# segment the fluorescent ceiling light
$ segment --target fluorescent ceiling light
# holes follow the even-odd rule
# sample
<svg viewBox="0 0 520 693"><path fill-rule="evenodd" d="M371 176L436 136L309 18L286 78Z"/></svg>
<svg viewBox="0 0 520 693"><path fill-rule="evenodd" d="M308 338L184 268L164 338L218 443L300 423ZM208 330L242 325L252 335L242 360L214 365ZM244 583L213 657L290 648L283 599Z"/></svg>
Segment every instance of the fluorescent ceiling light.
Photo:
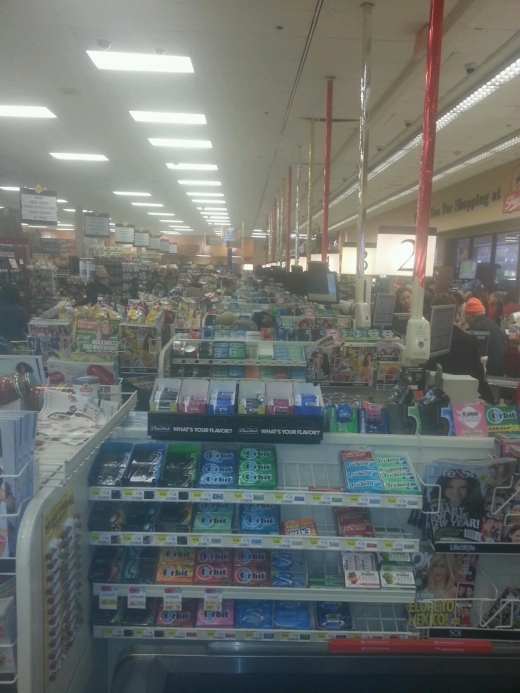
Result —
<svg viewBox="0 0 520 693"><path fill-rule="evenodd" d="M171 220L173 219L160 219L159 221L162 223L168 223L172 222L177 223L183 223L183 221L179 219Z"/></svg>
<svg viewBox="0 0 520 693"><path fill-rule="evenodd" d="M227 203L223 200L202 199L192 199L191 201L194 203L218 204L225 204Z"/></svg>
<svg viewBox="0 0 520 693"><path fill-rule="evenodd" d="M160 233L164 234L171 235L180 235L182 234L178 231L163 231Z"/></svg>
<svg viewBox="0 0 520 693"><path fill-rule="evenodd" d="M110 221L109 226L115 226L115 222L111 222Z"/></svg>
<svg viewBox="0 0 520 693"><path fill-rule="evenodd" d="M58 152L51 152L50 155L55 158L61 160L70 160L98 162L101 161L108 161L108 159L105 155L97 154L68 153Z"/></svg>
<svg viewBox="0 0 520 693"><path fill-rule="evenodd" d="M61 199L57 199L57 203L64 204L68 202L67 200Z"/></svg>
<svg viewBox="0 0 520 693"><path fill-rule="evenodd" d="M218 211L227 212L227 208L225 207L220 207L222 208L216 207L204 207L205 211Z"/></svg>
<svg viewBox="0 0 520 693"><path fill-rule="evenodd" d="M173 213L168 213L164 212L160 211L162 212L148 212L149 215L156 216L175 216L175 214Z"/></svg>
<svg viewBox="0 0 520 693"><path fill-rule="evenodd" d="M167 163L166 165L168 169L175 170L196 170L205 171L214 170L212 171L218 170L218 166L214 164L197 164L181 163L177 164L171 163Z"/></svg>
<svg viewBox="0 0 520 693"><path fill-rule="evenodd" d="M157 123L185 124L204 125L206 124L206 119L204 114L179 113L147 111L128 111L134 120L138 122Z"/></svg>
<svg viewBox="0 0 520 693"><path fill-rule="evenodd" d="M88 55L98 69L107 70L146 72L193 73L194 71L191 59L188 57L139 53L134 53L107 51L86 51Z"/></svg>
<svg viewBox="0 0 520 693"><path fill-rule="evenodd" d="M55 114L45 107L33 106L16 106L0 105L0 117L9 117L32 118L56 118Z"/></svg>
<svg viewBox="0 0 520 693"><path fill-rule="evenodd" d="M224 193L218 193L202 191L200 192L187 192L186 194L189 196L196 196L215 197L224 197Z"/></svg>
<svg viewBox="0 0 520 693"><path fill-rule="evenodd" d="M9 186L0 186L0 190L1 189L5 191L20 191L20 189L19 187Z"/></svg>
<svg viewBox="0 0 520 693"><path fill-rule="evenodd" d="M75 211L75 209L69 208L65 208L61 211L72 213L76 212Z"/></svg>
<svg viewBox="0 0 520 693"><path fill-rule="evenodd" d="M211 255L209 254L197 254L196 257L211 257Z"/></svg>
<svg viewBox="0 0 520 693"><path fill-rule="evenodd" d="M170 225L170 228L179 229L187 229L192 228L187 225L183 225L176 224L174 225Z"/></svg>
<svg viewBox="0 0 520 693"><path fill-rule="evenodd" d="M121 196L125 196L144 197L150 197L151 195L150 193L146 192L136 192L118 191L114 191L113 194Z"/></svg>
<svg viewBox="0 0 520 693"><path fill-rule="evenodd" d="M130 203L134 206L153 207L162 207L165 205L158 203L151 203L135 202Z"/></svg>
<svg viewBox="0 0 520 693"><path fill-rule="evenodd" d="M217 181L203 181L187 179L182 179L177 182L182 185L192 185L211 186L218 187L216 186L221 186L221 182Z"/></svg>
<svg viewBox="0 0 520 693"><path fill-rule="evenodd" d="M212 143L208 140L178 139L160 138L149 138L149 142L154 146L176 148L193 149L212 148Z"/></svg>
<svg viewBox="0 0 520 693"><path fill-rule="evenodd" d="M81 210L84 212L82 213L93 213L92 210L85 209Z"/></svg>

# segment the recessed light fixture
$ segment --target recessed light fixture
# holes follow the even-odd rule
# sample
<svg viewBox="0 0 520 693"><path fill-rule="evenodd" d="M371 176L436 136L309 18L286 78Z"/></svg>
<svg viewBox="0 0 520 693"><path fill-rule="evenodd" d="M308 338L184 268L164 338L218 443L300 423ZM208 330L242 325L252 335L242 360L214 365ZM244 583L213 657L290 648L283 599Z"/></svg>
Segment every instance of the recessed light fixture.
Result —
<svg viewBox="0 0 520 693"><path fill-rule="evenodd" d="M148 212L149 215L156 216L175 216L175 214L173 213L168 213L164 212L160 211L162 212Z"/></svg>
<svg viewBox="0 0 520 693"><path fill-rule="evenodd" d="M63 199L57 199L57 203L62 204L64 204L68 202L67 200Z"/></svg>
<svg viewBox="0 0 520 693"><path fill-rule="evenodd" d="M108 161L108 159L105 155L99 154L87 154L77 153L51 152L50 155L55 158L61 160L69 160L97 162L104 161Z"/></svg>
<svg viewBox="0 0 520 693"><path fill-rule="evenodd" d="M135 202L130 203L134 206L153 207L162 207L165 205L158 203L153 203Z"/></svg>
<svg viewBox="0 0 520 693"><path fill-rule="evenodd" d="M201 192L187 192L186 194L189 196L196 196L215 197L224 197L224 193L216 193L203 191Z"/></svg>
<svg viewBox="0 0 520 693"><path fill-rule="evenodd" d="M11 186L0 186L0 190L1 189L5 191L9 191L13 192L16 191L20 191L20 189L19 187Z"/></svg>
<svg viewBox="0 0 520 693"><path fill-rule="evenodd" d="M107 51L86 51L88 56L99 69L106 70L149 72L190 73L194 72L192 61L189 57L151 54Z"/></svg>
<svg viewBox="0 0 520 693"><path fill-rule="evenodd" d="M221 186L221 182L217 181L196 180L186 179L182 179L177 182L182 185L192 185L211 186L216 187Z"/></svg>
<svg viewBox="0 0 520 693"><path fill-rule="evenodd" d="M214 164L199 164L181 163L177 164L173 163L167 163L166 165L169 169L174 170L194 170L207 171L211 170L215 171L218 170L218 166Z"/></svg>
<svg viewBox="0 0 520 693"><path fill-rule="evenodd" d="M146 192L138 192L118 191L114 191L113 194L121 196L145 197L150 197L151 195L150 193Z"/></svg>
<svg viewBox="0 0 520 693"><path fill-rule="evenodd" d="M212 148L212 143L208 140L196 140L161 138L149 138L149 141L153 146L175 148L192 149L208 149Z"/></svg>
<svg viewBox="0 0 520 693"><path fill-rule="evenodd" d="M194 203L219 204L225 204L227 203L223 200L202 199L192 199L193 204Z"/></svg>
<svg viewBox="0 0 520 693"><path fill-rule="evenodd" d="M45 107L33 106L20 106L0 105L0 117L38 118L56 118L55 114Z"/></svg>
<svg viewBox="0 0 520 693"><path fill-rule="evenodd" d="M128 111L134 120L138 122L157 123L185 124L202 125L206 125L206 119L204 114L178 113L146 111Z"/></svg>

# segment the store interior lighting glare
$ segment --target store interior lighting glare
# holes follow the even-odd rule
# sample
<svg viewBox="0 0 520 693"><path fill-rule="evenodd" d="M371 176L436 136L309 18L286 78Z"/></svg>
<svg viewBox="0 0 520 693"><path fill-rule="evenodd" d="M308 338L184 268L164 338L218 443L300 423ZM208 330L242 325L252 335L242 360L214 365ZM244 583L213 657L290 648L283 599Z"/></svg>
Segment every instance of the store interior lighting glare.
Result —
<svg viewBox="0 0 520 693"><path fill-rule="evenodd" d="M56 118L57 116L46 107L38 106L24 106L4 105L0 105L0 117L27 118Z"/></svg>
<svg viewBox="0 0 520 693"><path fill-rule="evenodd" d="M136 192L118 191L114 191L113 194L120 196L144 197L151 197L151 194L147 192Z"/></svg>
<svg viewBox="0 0 520 693"><path fill-rule="evenodd" d="M211 141L207 140L183 139L161 138L149 138L149 142L154 146L161 147L179 148L186 149L211 149L212 145Z"/></svg>
<svg viewBox="0 0 520 693"><path fill-rule="evenodd" d="M204 114L178 113L159 112L147 111L129 111L130 114L136 122L155 123L183 124L198 125L206 125L206 119Z"/></svg>
<svg viewBox="0 0 520 693"><path fill-rule="evenodd" d="M205 171L214 171L218 170L218 166L215 164L208 164L186 163L177 163L179 164L171 163L167 163L166 165L168 169L173 170L182 170Z"/></svg>
<svg viewBox="0 0 520 693"><path fill-rule="evenodd" d="M98 51L86 50L87 54L97 68L101 70L131 71L146 72L194 73L192 61L189 57L181 56L151 54L109 51L102 50Z"/></svg>
<svg viewBox="0 0 520 693"><path fill-rule="evenodd" d="M99 154L73 153L57 152L50 152L51 156L59 160L75 161L96 162L107 162L108 159L105 155Z"/></svg>

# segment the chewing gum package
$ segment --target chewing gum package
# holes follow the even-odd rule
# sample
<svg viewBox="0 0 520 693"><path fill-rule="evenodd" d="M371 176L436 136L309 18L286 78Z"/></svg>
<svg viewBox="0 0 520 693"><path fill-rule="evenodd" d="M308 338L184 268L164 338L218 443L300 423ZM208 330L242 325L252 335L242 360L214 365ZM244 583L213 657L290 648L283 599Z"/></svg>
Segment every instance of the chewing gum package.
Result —
<svg viewBox="0 0 520 693"><path fill-rule="evenodd" d="M240 532L246 534L279 534L279 507L275 505L245 504L240 506Z"/></svg>
<svg viewBox="0 0 520 693"><path fill-rule="evenodd" d="M386 479L384 482L384 491L388 493L403 494L420 494L420 488L415 480L390 480Z"/></svg>
<svg viewBox="0 0 520 693"><path fill-rule="evenodd" d="M235 567L244 566L251 566L253 565L269 563L270 555L269 550L263 549L256 549L242 548L235 550L233 561Z"/></svg>
<svg viewBox="0 0 520 693"><path fill-rule="evenodd" d="M233 584L235 585L253 587L270 587L270 567L268 562L263 563L258 563L248 566L234 566L233 571Z"/></svg>
<svg viewBox="0 0 520 693"><path fill-rule="evenodd" d="M201 563L195 565L193 581L194 584L203 585L230 585L232 580L232 565L231 561L225 562Z"/></svg>
<svg viewBox="0 0 520 693"><path fill-rule="evenodd" d="M229 504L199 504L195 516L193 524L193 533L231 533L232 529L233 506Z"/></svg>
<svg viewBox="0 0 520 693"><path fill-rule="evenodd" d="M160 549L158 560L159 564L176 562L183 563L194 563L196 550L192 548L182 547L164 547Z"/></svg>
<svg viewBox="0 0 520 693"><path fill-rule="evenodd" d="M277 488L276 463L274 459L249 460L245 460L241 458L239 466L239 488L248 488L272 490Z"/></svg>
<svg viewBox="0 0 520 693"><path fill-rule="evenodd" d="M198 604L197 611L196 626L206 628L232 628L234 625L234 612L235 604L233 600L223 600L221 611L204 611L204 600L200 600Z"/></svg>
<svg viewBox="0 0 520 693"><path fill-rule="evenodd" d="M196 600L188 599L183 599L181 609L180 611L166 611L160 607L157 611L155 623L155 627L180 628L191 628L195 627L196 612L197 604Z"/></svg>
<svg viewBox="0 0 520 693"><path fill-rule="evenodd" d="M199 471L198 483L199 487L206 488L236 488L237 482L237 472L238 462L236 450L225 450L209 449L202 453Z"/></svg>
<svg viewBox="0 0 520 693"><path fill-rule="evenodd" d="M122 527L122 532L155 532L161 504L157 503L136 502L127 504L125 515Z"/></svg>
<svg viewBox="0 0 520 693"><path fill-rule="evenodd" d="M347 552L342 552L341 556L345 578L345 586L348 588L370 588L375 589L380 588L380 580L377 568L377 561L375 555L371 554L359 554Z"/></svg>
<svg viewBox="0 0 520 693"><path fill-rule="evenodd" d="M179 503L162 503L159 516L157 523L157 531L171 533L186 533L190 532L193 519L193 507L191 504Z"/></svg>
<svg viewBox="0 0 520 693"><path fill-rule="evenodd" d="M274 628L273 610L273 601L264 600L235 600L235 622L236 628L251 629L270 629Z"/></svg>
<svg viewBox="0 0 520 693"><path fill-rule="evenodd" d="M129 627L149 627L154 625L156 614L157 603L155 599L148 598L144 609L138 608L130 608L127 606L124 607L121 614L121 625Z"/></svg>
<svg viewBox="0 0 520 693"><path fill-rule="evenodd" d="M383 587L392 588L404 588L415 589L415 580L414 571L412 565L398 565L391 563L384 563L380 565L379 575L381 583Z"/></svg>
<svg viewBox="0 0 520 693"><path fill-rule="evenodd" d="M126 584L153 584L156 569L157 557L156 549L153 547L127 547L125 551L124 563L122 568L120 582Z"/></svg>
<svg viewBox="0 0 520 693"><path fill-rule="evenodd" d="M379 479L377 480L365 479L367 480L349 480L347 477L347 482L346 486L348 491L356 493L382 493L384 489L382 483Z"/></svg>
<svg viewBox="0 0 520 693"><path fill-rule="evenodd" d="M304 519L286 520L282 521L282 534L292 536L316 536L317 534L316 527L313 518L306 518Z"/></svg>
<svg viewBox="0 0 520 693"><path fill-rule="evenodd" d="M310 602L292 601L278 601L274 603L274 624L276 629L289 630L307 630L311 629L313 625L312 612L312 608Z"/></svg>
<svg viewBox="0 0 520 693"><path fill-rule="evenodd" d="M122 547L110 547L100 546L95 549L90 565L88 578L90 583L116 584L120 582L122 568L125 556L125 549Z"/></svg>
<svg viewBox="0 0 520 693"><path fill-rule="evenodd" d="M195 558L195 563L198 564L211 564L209 565L224 563L231 563L233 559L233 550L225 548L201 548L196 551Z"/></svg>
<svg viewBox="0 0 520 693"><path fill-rule="evenodd" d="M321 630L332 631L345 631L352 630L352 618L350 612L350 608L348 603L336 602L316 602L316 627Z"/></svg>
<svg viewBox="0 0 520 693"><path fill-rule="evenodd" d="M271 587L307 587L308 583L306 556L304 552L296 551L271 550Z"/></svg>
<svg viewBox="0 0 520 693"><path fill-rule="evenodd" d="M176 585L193 584L194 570L194 562L187 563L173 562L171 563L158 563L155 579L156 584Z"/></svg>
<svg viewBox="0 0 520 693"><path fill-rule="evenodd" d="M112 502L94 503L92 512L89 519L88 526L89 531L94 532L122 532L124 516L129 504L121 501L114 501Z"/></svg>

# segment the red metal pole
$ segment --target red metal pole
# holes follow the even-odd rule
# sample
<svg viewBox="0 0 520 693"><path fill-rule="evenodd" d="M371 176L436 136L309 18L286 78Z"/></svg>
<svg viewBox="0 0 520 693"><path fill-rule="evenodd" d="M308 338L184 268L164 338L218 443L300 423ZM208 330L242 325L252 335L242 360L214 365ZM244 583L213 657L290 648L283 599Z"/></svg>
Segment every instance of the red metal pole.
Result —
<svg viewBox="0 0 520 693"><path fill-rule="evenodd" d="M286 197L287 203L286 210L287 226L286 249L285 271L290 273L291 247L291 203L292 181L292 168L290 165L288 169L287 186L287 193Z"/></svg>
<svg viewBox="0 0 520 693"><path fill-rule="evenodd" d="M277 242L277 199L275 199L273 209L273 221L272 225L273 229L272 233L273 235L272 250L272 257L270 258L270 262L275 262L277 258L276 259L277 252L276 254Z"/></svg>
<svg viewBox="0 0 520 693"><path fill-rule="evenodd" d="M333 97L333 79L328 79L327 84L326 119L325 130L324 178L323 197L322 232L322 262L327 261L328 249L328 229L329 207L330 172L331 164L331 145L332 123Z"/></svg>
<svg viewBox="0 0 520 693"><path fill-rule="evenodd" d="M422 150L419 181L419 190L417 212L414 270L414 277L423 287L425 277L432 188L433 168L435 147L437 110L441 53L444 0L431 0L427 53L424 110L423 117Z"/></svg>

